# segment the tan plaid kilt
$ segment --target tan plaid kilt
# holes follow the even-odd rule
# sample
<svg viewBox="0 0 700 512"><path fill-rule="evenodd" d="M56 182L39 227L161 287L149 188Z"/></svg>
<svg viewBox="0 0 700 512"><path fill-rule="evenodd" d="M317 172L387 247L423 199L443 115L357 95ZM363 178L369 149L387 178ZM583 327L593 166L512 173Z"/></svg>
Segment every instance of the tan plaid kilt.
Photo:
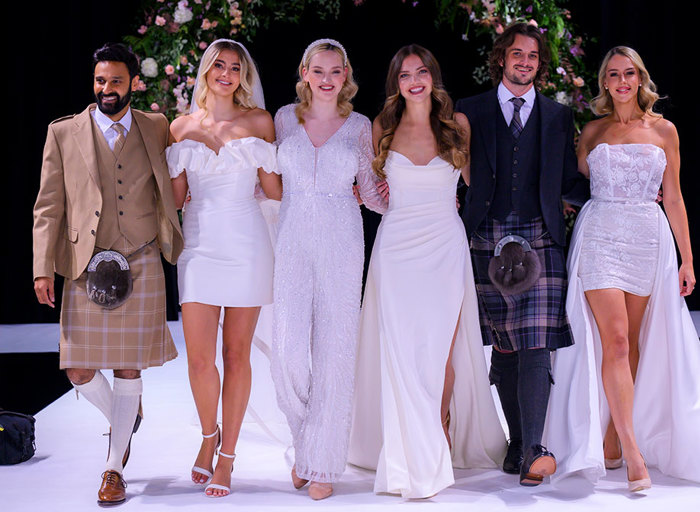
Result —
<svg viewBox="0 0 700 512"><path fill-rule="evenodd" d="M89 300L86 291L86 271L76 280L65 279L60 324L60 368L109 369L127 369L138 370L161 365L178 355L166 322L165 284L159 249L155 241L127 258L130 266L133 280L133 292L126 302L115 309L107 310Z"/></svg>

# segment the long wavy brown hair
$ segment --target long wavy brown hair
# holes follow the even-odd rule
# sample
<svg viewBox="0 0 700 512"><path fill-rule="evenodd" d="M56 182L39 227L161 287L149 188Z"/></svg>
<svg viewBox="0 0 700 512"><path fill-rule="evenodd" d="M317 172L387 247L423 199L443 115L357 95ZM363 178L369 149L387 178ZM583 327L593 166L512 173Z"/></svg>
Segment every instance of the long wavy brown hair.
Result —
<svg viewBox="0 0 700 512"><path fill-rule="evenodd" d="M457 169L464 167L468 160L468 146L462 129L454 119L453 103L444 87L440 67L433 54L422 46L412 44L403 47L395 54L390 63L386 83L386 99L382 110L377 118L382 131L378 144L378 154L372 164L374 172L383 180L386 176L384 169L386 159L397 127L401 119L407 103L399 91L399 76L404 60L411 55L416 55L428 69L433 81L431 96L432 104L430 119L431 128L437 142L439 156Z"/></svg>

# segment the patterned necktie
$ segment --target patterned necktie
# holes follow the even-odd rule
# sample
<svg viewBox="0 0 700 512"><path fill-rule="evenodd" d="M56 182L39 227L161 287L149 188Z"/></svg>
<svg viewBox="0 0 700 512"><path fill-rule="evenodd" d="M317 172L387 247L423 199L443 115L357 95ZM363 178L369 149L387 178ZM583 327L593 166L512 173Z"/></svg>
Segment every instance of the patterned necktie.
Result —
<svg viewBox="0 0 700 512"><path fill-rule="evenodd" d="M125 141L125 130L124 126L119 123L113 123L112 127L118 134L118 136L114 143L113 152L115 156L119 155L124 145Z"/></svg>
<svg viewBox="0 0 700 512"><path fill-rule="evenodd" d="M512 119L509 127L515 139L518 139L523 129L522 122L520 116L520 110L525 101L523 98L518 97L514 97L509 100L513 103L514 110Z"/></svg>

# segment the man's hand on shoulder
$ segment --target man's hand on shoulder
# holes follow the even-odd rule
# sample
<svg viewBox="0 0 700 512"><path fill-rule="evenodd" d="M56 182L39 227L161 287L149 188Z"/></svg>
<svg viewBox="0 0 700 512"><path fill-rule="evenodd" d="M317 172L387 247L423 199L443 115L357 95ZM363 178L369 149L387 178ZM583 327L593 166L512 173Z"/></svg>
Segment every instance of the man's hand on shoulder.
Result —
<svg viewBox="0 0 700 512"><path fill-rule="evenodd" d="M34 280L34 289L39 303L47 305L55 309L54 281L53 277L39 277Z"/></svg>

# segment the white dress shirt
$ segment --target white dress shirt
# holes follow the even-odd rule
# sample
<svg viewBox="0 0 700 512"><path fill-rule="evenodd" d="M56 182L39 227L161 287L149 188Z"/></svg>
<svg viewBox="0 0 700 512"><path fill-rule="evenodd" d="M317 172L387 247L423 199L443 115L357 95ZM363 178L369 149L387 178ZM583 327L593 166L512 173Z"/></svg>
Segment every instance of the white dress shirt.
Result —
<svg viewBox="0 0 700 512"><path fill-rule="evenodd" d="M510 125L513 116L514 106L510 99L516 97L502 82L499 83L497 93L500 106L507 125ZM536 97L535 87L533 85L525 94L519 97L525 100L520 110L520 117L523 128L524 127L532 111Z"/></svg>
<svg viewBox="0 0 700 512"><path fill-rule="evenodd" d="M96 108L92 111L92 115L99 128L103 134L111 150L114 150L114 145L119 134L112 126L115 122L112 120L98 108ZM125 128L125 132L124 136L126 137L130 129L132 121L132 115L130 107L123 117L119 121L115 121L119 123Z"/></svg>

